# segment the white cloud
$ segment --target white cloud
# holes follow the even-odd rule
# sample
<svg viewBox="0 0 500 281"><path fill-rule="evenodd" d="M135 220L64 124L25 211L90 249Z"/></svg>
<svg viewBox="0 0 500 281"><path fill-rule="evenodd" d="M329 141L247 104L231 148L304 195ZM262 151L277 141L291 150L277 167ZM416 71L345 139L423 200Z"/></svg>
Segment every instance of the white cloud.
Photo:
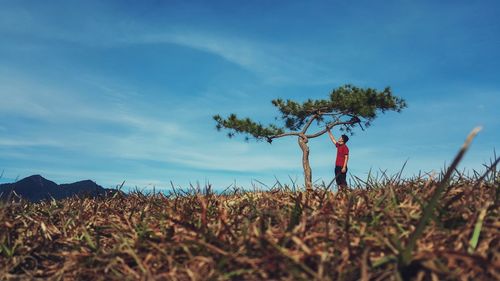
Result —
<svg viewBox="0 0 500 281"><path fill-rule="evenodd" d="M50 12L43 12L6 6L4 11L0 13L0 31L33 36L35 38L44 38L51 42L69 42L95 48L107 48L121 46L128 44L173 44L194 49L220 57L253 73L257 74L262 81L275 84L329 84L341 82L342 74L337 72L333 73L332 68L314 60L312 55L319 50L293 46L287 43L266 42L236 34L225 33L207 26L202 28L185 25L170 25L166 27L145 22L120 20L110 11L93 11L82 12L80 20L67 19L71 24L61 25L54 21ZM35 44L30 45L25 42L11 48L36 48Z"/></svg>
<svg viewBox="0 0 500 281"><path fill-rule="evenodd" d="M46 81L42 82L16 74L8 74L4 72L0 81L0 99L5 100L0 106L3 115L7 116L19 124L0 123L4 127L11 131L10 136L5 135L0 138L0 147L20 148L38 146L77 151L86 155L142 161L154 161L168 165L175 165L189 168L215 171L220 170L228 171L249 172L290 169L297 167L299 160L289 154L277 153L267 143L257 144L250 144L237 140L220 140L219 135L213 130L215 138L203 136L205 130L199 131L198 126L175 118L176 111L170 116L167 111L163 117L152 117L146 112L138 111L125 103L118 107L104 99L83 98L87 93L81 90L72 90ZM99 84L101 88L113 93L123 99L127 98L111 86ZM14 120L31 116L37 120L37 125ZM22 154L16 156L17 159L26 159L29 155ZM113 132L117 126L125 130L119 133ZM79 85L73 85L75 89L79 89ZM83 131L80 127L90 128Z"/></svg>
<svg viewBox="0 0 500 281"><path fill-rule="evenodd" d="M179 30L172 30L168 32L162 33L129 34L126 38L121 40L121 42L132 44L151 44L164 43L180 45L206 52L220 57L245 69L258 74L260 78L267 82L283 84L293 84L297 83L306 84L319 84L332 83L338 79L332 77L331 70L311 61L309 57L308 50L295 50L289 46L261 42L242 37L235 35L223 35L208 31L201 32L189 30L189 28L179 28Z"/></svg>
<svg viewBox="0 0 500 281"><path fill-rule="evenodd" d="M12 138L3 136L1 137L0 138L0 147L4 146L9 147L21 147L42 146L50 146L57 147L61 145L59 142L52 140L33 140L22 138Z"/></svg>

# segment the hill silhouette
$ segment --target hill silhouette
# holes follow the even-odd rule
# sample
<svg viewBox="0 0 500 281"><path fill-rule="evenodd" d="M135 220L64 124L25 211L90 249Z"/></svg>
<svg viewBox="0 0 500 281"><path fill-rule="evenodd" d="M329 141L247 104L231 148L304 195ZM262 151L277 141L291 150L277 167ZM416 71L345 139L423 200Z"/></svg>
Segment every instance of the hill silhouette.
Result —
<svg viewBox="0 0 500 281"><path fill-rule="evenodd" d="M85 196L97 196L102 195L115 190L104 188L101 186L90 180L85 180L67 184L58 184L45 178L40 175L32 175L14 183L0 184L0 199L5 199L14 192L24 199L35 202L53 198L57 200L62 199L76 195Z"/></svg>

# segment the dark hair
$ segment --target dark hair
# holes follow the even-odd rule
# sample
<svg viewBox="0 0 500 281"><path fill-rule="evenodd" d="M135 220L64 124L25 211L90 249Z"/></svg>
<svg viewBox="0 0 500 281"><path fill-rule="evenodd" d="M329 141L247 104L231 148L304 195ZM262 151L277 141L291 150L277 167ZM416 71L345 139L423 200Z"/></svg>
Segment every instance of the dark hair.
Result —
<svg viewBox="0 0 500 281"><path fill-rule="evenodd" d="M343 138L344 143L347 143L349 139L350 138L346 135L344 134L342 135L341 136L342 140Z"/></svg>

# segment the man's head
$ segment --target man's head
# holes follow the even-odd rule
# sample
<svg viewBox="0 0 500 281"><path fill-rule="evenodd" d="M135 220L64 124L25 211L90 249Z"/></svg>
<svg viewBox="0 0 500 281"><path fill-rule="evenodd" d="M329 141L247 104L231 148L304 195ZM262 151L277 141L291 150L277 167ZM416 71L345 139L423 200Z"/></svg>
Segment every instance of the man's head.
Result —
<svg viewBox="0 0 500 281"><path fill-rule="evenodd" d="M343 134L338 141L340 144L344 144L348 142L349 138L347 135Z"/></svg>

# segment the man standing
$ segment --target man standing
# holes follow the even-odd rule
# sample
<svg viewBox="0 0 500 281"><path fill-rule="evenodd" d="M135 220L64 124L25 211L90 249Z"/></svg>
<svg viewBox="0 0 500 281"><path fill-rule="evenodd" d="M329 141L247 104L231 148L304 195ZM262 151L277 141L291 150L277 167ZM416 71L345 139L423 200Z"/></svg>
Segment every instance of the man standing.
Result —
<svg viewBox="0 0 500 281"><path fill-rule="evenodd" d="M330 138L335 145L337 149L337 153L335 165L335 176L336 182L338 186L338 190L347 189L347 183L346 178L347 170L347 166L349 155L349 150L346 144L349 139L347 135L341 135L338 141L334 137L329 128L328 129L328 133Z"/></svg>

